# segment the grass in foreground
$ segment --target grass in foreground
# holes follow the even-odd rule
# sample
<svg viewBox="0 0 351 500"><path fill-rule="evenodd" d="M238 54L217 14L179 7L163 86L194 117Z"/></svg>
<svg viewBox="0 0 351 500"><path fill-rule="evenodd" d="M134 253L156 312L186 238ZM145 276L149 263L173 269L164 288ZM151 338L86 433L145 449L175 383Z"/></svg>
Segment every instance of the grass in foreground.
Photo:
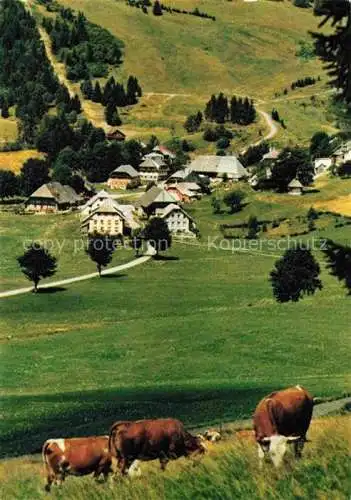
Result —
<svg viewBox="0 0 351 500"><path fill-rule="evenodd" d="M296 462L290 456L285 467L278 471L267 464L262 472L258 469L256 447L253 440L247 436L234 435L226 441L210 447L209 453L195 469L188 460L183 459L170 463L165 473L160 473L158 463L141 463L143 477L132 480L120 480L115 482L111 479L108 484L97 484L90 478L76 478L68 477L61 490L53 488L51 498L83 500L87 498L102 499L168 499L173 500L196 499L237 499L246 500L263 499L290 500L298 498L303 499L324 499L347 500L350 490L350 465L349 450L350 446L349 419L344 416L313 421L309 435L311 442L306 444L302 461ZM0 466L0 476L2 480L2 498L11 499L38 499L47 497L43 490L44 480L42 467L39 457L26 457L22 459L2 462Z"/></svg>

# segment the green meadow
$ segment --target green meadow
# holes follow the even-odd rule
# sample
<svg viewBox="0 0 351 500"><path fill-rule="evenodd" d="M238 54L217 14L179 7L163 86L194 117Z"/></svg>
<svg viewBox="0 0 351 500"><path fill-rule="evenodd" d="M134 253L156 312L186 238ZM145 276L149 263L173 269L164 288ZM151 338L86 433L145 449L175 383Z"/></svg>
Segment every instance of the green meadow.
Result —
<svg viewBox="0 0 351 500"><path fill-rule="evenodd" d="M322 269L323 290L295 304L277 304L273 299L268 277L277 257L282 254L284 247L271 246L273 236L258 248L231 251L230 240L220 240L219 224L246 220L251 212L266 218L306 213L310 205L306 195L298 200L283 195L271 195L272 199L260 200L261 193L247 192L248 202L241 214L212 216L209 196L191 206L191 210L199 224L202 237L197 243L175 243L163 260L152 261L114 276L68 285L54 293L26 294L1 300L3 415L1 437L3 454L21 454L39 449L43 440L52 435L74 435L106 432L113 421L118 419L169 416L179 417L191 426L207 425L249 416L261 396L274 389L298 383L303 384L317 396L339 396L349 391L349 299L343 286L328 274L321 252L315 252ZM25 285L15 261L23 238L79 236L77 216L25 216L2 214L8 226L3 248L5 266L1 273L7 288ZM93 271L94 267L83 251L72 256L72 246L66 246L60 257L60 271L52 280ZM305 241L326 236L346 244L351 238L351 226L335 227L333 218L327 225L304 237ZM322 192L325 199L342 197L349 181L332 180ZM114 265L133 258L132 250L117 250Z"/></svg>
<svg viewBox="0 0 351 500"><path fill-rule="evenodd" d="M349 499L350 483L350 459L349 455L350 437L348 431L349 419L341 416L317 420L313 420L309 433L310 441L306 444L302 460L296 462L289 453L284 467L277 471L267 464L262 471L258 467L256 447L250 435L241 433L226 436L222 442L209 447L208 454L194 467L189 460L182 459L169 463L166 472L160 473L158 462L141 463L141 478L110 480L106 483L97 483L90 477L77 478L69 476L61 488L53 487L49 497L56 499L70 499L83 500L90 498L105 500L110 499L138 500L142 498L149 500L163 499L180 500L206 499L245 500L259 499L292 500L299 498L310 499L314 498L344 500ZM2 461L0 464L1 490L2 497L10 500L47 498L48 494L44 491L45 477L40 455Z"/></svg>

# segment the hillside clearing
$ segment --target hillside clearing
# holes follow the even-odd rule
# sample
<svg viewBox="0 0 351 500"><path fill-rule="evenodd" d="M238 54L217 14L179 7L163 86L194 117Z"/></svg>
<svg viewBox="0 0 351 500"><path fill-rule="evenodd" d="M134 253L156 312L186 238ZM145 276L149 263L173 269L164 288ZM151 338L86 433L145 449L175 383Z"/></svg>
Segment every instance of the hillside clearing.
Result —
<svg viewBox="0 0 351 500"><path fill-rule="evenodd" d="M39 158L43 157L43 154L34 149L32 150L25 150L5 152L0 152L0 170L10 170L16 174L20 174L19 173L23 165L28 159L33 158Z"/></svg>

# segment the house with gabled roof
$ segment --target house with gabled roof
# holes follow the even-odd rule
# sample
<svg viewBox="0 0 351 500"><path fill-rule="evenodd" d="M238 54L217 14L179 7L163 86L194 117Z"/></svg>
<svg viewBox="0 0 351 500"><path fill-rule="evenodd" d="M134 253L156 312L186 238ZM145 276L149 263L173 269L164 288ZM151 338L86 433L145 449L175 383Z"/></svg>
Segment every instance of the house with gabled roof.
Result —
<svg viewBox="0 0 351 500"><path fill-rule="evenodd" d="M169 204L165 209L160 217L164 219L168 226L170 232L174 234L179 234L196 237L196 225L194 220L183 208L176 204Z"/></svg>
<svg viewBox="0 0 351 500"><path fill-rule="evenodd" d="M134 206L141 214L143 213L148 216L155 215L162 213L165 208L170 204L175 204L179 202L176 199L162 187L154 186L147 191L136 201Z"/></svg>
<svg viewBox="0 0 351 500"><path fill-rule="evenodd" d="M58 182L49 182L41 186L31 194L25 202L25 210L30 211L44 213L51 212L55 212L63 210L67 210L78 206L82 199L71 186L62 184Z"/></svg>
<svg viewBox="0 0 351 500"><path fill-rule="evenodd" d="M104 190L100 190L100 191L90 198L81 209L81 216L85 217L87 215L92 212L101 205L104 200L107 199L112 199L111 195L106 191ZM113 200L116 205L117 206L118 206L118 202L114 200Z"/></svg>
<svg viewBox="0 0 351 500"><path fill-rule="evenodd" d="M191 182L181 182L174 184L166 184L165 189L170 193L179 201L185 203L189 203L196 199L201 199L201 188L198 184Z"/></svg>
<svg viewBox="0 0 351 500"><path fill-rule="evenodd" d="M164 158L169 158L167 159L173 160L176 158L176 154L165 146L161 145L158 145L153 148L153 152L160 153L162 154Z"/></svg>
<svg viewBox="0 0 351 500"><path fill-rule="evenodd" d="M126 137L126 136L121 130L117 129L109 129L106 134L106 138L110 141L125 141Z"/></svg>
<svg viewBox="0 0 351 500"><path fill-rule="evenodd" d="M190 163L189 168L194 172L207 175L211 178L222 178L226 176L229 179L235 181L244 180L248 178L249 174L235 155L225 156L202 155L197 157Z"/></svg>
<svg viewBox="0 0 351 500"><path fill-rule="evenodd" d="M151 153L144 156L142 162L139 167L140 178L142 183L154 182L156 183L166 178L168 171L168 167L164 160L162 156L155 153Z"/></svg>
<svg viewBox="0 0 351 500"><path fill-rule="evenodd" d="M133 181L135 182L140 181L140 175L138 171L134 167L130 165L121 165L111 172L109 178L107 182L108 187L112 189L125 189L130 182Z"/></svg>
<svg viewBox="0 0 351 500"><path fill-rule="evenodd" d="M126 232L127 221L125 216L115 203L111 198L105 198L101 204L90 213L83 218L81 222L81 230L89 235L96 233L111 236L123 236Z"/></svg>
<svg viewBox="0 0 351 500"><path fill-rule="evenodd" d="M303 193L303 186L300 181L296 178L294 178L288 185L288 193L291 195L302 195Z"/></svg>

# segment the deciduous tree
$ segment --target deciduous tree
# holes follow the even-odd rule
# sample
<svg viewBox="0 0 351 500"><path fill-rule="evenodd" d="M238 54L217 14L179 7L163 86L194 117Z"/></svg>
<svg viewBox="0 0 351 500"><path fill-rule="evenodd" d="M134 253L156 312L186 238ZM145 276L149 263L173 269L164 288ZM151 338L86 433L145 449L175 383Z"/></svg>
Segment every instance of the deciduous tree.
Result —
<svg viewBox="0 0 351 500"><path fill-rule="evenodd" d="M309 295L313 294L318 290L322 289L322 283L319 278L320 270L320 266L313 256L310 250L301 246L296 249L290 249L285 252L284 256L275 263L275 267L270 274L270 280L273 290L273 294L277 301L281 303L291 301L296 302L306 294Z"/></svg>
<svg viewBox="0 0 351 500"><path fill-rule="evenodd" d="M55 274L57 266L57 259L48 252L49 251L37 243L33 242L32 243L23 255L17 258L17 260L26 278L34 283L34 287L33 291L37 292L39 281L44 278L50 277Z"/></svg>

